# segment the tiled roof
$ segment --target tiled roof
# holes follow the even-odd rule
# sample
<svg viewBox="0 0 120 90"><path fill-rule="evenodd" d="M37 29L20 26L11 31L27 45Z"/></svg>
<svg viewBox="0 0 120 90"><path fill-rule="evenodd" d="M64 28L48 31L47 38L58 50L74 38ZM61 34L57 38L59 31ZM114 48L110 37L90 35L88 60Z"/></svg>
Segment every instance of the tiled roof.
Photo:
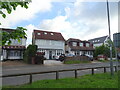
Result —
<svg viewBox="0 0 120 90"><path fill-rule="evenodd" d="M1 47L3 48L1 49L18 49L16 50L21 49L26 49L26 47L24 46L10 46L6 45Z"/></svg>
<svg viewBox="0 0 120 90"><path fill-rule="evenodd" d="M57 32L52 32L39 30L34 30L34 37L35 39L39 39L52 40L65 41L65 40L61 33Z"/></svg>
<svg viewBox="0 0 120 90"><path fill-rule="evenodd" d="M104 43L104 42L108 36L102 36L104 37L100 37L88 40L90 42L94 44L103 43Z"/></svg>

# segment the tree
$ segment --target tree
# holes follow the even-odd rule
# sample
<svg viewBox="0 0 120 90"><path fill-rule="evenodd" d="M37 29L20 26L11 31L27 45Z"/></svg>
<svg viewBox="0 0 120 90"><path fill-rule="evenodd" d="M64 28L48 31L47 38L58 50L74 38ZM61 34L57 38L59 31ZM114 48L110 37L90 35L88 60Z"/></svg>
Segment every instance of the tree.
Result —
<svg viewBox="0 0 120 90"><path fill-rule="evenodd" d="M20 42L20 38L25 38L26 36L26 35L25 31L28 30L22 27L17 27L16 30L11 31L13 32L4 32L3 30L2 35L2 45L5 45L7 43L9 46L11 43L11 39L15 39L16 40L17 38L18 42Z"/></svg>
<svg viewBox="0 0 120 90"><path fill-rule="evenodd" d="M108 45L104 45L104 44L100 46L95 48L94 55L94 57L96 57L101 54L106 55L104 56L110 57L110 53L109 46ZM112 50L113 57L115 57L115 50L113 46L112 48L113 52Z"/></svg>
<svg viewBox="0 0 120 90"><path fill-rule="evenodd" d="M22 37L26 36L25 30L28 30L22 27L17 27L16 30L11 33L4 32L0 32L0 35L2 35L2 44L0 41L0 45L3 44L1 45L6 45L4 44L8 41L9 46L11 43L11 39L18 39L16 40L20 41L20 37ZM6 14L2 11L5 10L6 10L9 15L13 10L16 10L17 6L20 6L27 9L28 7L29 2L25 2L25 0L21 2L21 0L16 0L20 2L1 2L0 0L0 13L4 19L5 17L6 19Z"/></svg>
<svg viewBox="0 0 120 90"><path fill-rule="evenodd" d="M24 54L24 59L23 57L24 62L28 63L29 64L33 63L32 62L32 57L35 57L36 55L37 49L37 45L29 45L25 51Z"/></svg>
<svg viewBox="0 0 120 90"><path fill-rule="evenodd" d="M17 0L20 2L1 2L0 0L0 13L4 19L6 16L6 14L2 11L3 9L7 11L8 15L9 14L14 10L16 10L17 6L21 5L19 6L26 8L27 10L29 2L22 1L21 3L21 0Z"/></svg>

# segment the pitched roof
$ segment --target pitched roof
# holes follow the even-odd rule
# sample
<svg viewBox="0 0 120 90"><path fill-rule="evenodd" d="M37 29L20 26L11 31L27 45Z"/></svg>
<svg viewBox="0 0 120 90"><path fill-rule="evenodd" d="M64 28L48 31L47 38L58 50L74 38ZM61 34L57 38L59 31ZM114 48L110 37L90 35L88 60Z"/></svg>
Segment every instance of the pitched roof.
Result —
<svg viewBox="0 0 120 90"><path fill-rule="evenodd" d="M88 40L90 42L94 44L103 43L105 42L103 41L107 40L105 39L109 37L108 36L102 36L104 37L100 37Z"/></svg>
<svg viewBox="0 0 120 90"><path fill-rule="evenodd" d="M51 40L64 41L65 41L65 40L61 33L57 32L46 31L38 30L34 30L34 33L33 31L35 39L40 39Z"/></svg>

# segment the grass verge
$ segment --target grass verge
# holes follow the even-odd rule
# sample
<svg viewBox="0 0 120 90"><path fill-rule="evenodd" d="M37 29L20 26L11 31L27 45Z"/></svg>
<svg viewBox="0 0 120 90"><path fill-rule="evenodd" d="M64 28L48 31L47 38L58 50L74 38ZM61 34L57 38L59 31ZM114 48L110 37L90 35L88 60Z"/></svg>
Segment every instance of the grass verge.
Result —
<svg viewBox="0 0 120 90"><path fill-rule="evenodd" d="M86 61L74 60L67 60L69 61L65 61L64 64L73 64L86 63L91 63L91 61Z"/></svg>
<svg viewBox="0 0 120 90"><path fill-rule="evenodd" d="M72 78L67 78L56 80L42 80L31 83L33 84L28 84L20 86L13 86L3 87L6 88L118 88L118 76L116 72L112 78L110 74L111 73L100 73L102 74L88 75L83 76L76 78L78 79Z"/></svg>

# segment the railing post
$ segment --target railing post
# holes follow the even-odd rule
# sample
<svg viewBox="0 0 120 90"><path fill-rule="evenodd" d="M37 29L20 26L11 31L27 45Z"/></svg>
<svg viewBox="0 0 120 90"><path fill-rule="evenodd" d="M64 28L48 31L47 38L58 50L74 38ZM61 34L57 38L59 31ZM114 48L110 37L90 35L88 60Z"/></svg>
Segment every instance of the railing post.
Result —
<svg viewBox="0 0 120 90"><path fill-rule="evenodd" d="M30 85L32 82L32 74L30 74L29 83Z"/></svg>
<svg viewBox="0 0 120 90"><path fill-rule="evenodd" d="M94 68L92 68L92 75L94 75Z"/></svg>
<svg viewBox="0 0 120 90"><path fill-rule="evenodd" d="M75 78L77 78L77 70L75 70Z"/></svg>
<svg viewBox="0 0 120 90"><path fill-rule="evenodd" d="M104 73L106 73L106 67L104 67Z"/></svg>
<svg viewBox="0 0 120 90"><path fill-rule="evenodd" d="M59 78L59 73L60 72L56 71L56 80L60 79Z"/></svg>
<svg viewBox="0 0 120 90"><path fill-rule="evenodd" d="M117 72L117 66L115 66L115 72Z"/></svg>

